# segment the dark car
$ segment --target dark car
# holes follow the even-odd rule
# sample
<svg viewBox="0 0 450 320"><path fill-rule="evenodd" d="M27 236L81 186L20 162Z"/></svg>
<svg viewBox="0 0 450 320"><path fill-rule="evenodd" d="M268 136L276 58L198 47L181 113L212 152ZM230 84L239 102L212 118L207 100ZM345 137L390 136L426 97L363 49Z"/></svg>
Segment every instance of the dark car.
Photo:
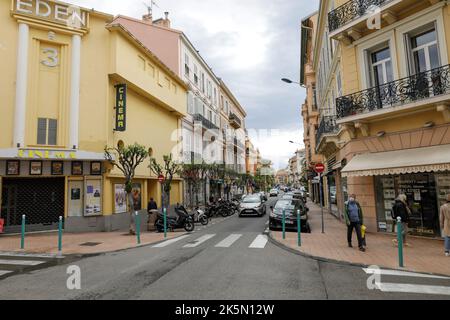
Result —
<svg viewBox="0 0 450 320"><path fill-rule="evenodd" d="M285 212L285 216L286 220L285 224L286 230L292 230L297 231L297 214L300 209L301 227L302 232L310 233L311 229L308 220L308 213L309 209L305 206L302 200L290 199L282 199L277 202L270 215L269 224L270 230L277 230L282 229L283 210Z"/></svg>
<svg viewBox="0 0 450 320"><path fill-rule="evenodd" d="M244 197L241 201L239 209L239 217L241 217L245 215L255 215L261 217L265 215L266 213L266 208L265 201L262 195L260 194L251 194L253 195L248 195Z"/></svg>
<svg viewBox="0 0 450 320"><path fill-rule="evenodd" d="M307 198L305 193L301 191L296 191L295 193L294 191L293 198L296 199L301 200L305 203L307 202Z"/></svg>

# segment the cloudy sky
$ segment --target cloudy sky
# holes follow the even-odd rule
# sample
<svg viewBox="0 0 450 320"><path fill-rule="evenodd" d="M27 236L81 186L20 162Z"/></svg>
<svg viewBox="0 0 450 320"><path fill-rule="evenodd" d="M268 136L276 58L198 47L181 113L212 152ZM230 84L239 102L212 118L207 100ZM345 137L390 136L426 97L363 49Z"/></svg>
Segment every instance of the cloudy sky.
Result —
<svg viewBox="0 0 450 320"><path fill-rule="evenodd" d="M297 81L299 77L300 23L301 19L318 9L319 0L155 0L158 6L154 8L154 18L162 17L165 11L169 12L173 27L183 31L190 39L217 75L224 80L247 111L248 115L246 125L255 145L259 148L264 158L272 159L277 169L286 167L288 158L301 146L290 144L290 140L303 144L303 131L300 109L306 93L297 85L288 85L279 80L284 77ZM71 3L113 14L121 14L139 18L146 12L143 0L70 0Z"/></svg>

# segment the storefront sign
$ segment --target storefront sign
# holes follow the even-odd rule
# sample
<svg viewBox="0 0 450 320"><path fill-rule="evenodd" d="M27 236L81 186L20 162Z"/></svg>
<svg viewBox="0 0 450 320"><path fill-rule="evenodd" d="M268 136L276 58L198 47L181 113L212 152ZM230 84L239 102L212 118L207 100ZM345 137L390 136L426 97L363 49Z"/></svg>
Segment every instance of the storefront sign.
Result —
<svg viewBox="0 0 450 320"><path fill-rule="evenodd" d="M123 213L127 212L127 195L125 189L125 185L123 184L116 184L114 185L115 207L115 212L116 214L121 213Z"/></svg>
<svg viewBox="0 0 450 320"><path fill-rule="evenodd" d="M86 185L85 196L85 216L96 216L101 215L101 191L102 193L101 185L101 180L87 179L85 185Z"/></svg>
<svg viewBox="0 0 450 320"><path fill-rule="evenodd" d="M66 26L69 28L82 29L88 29L89 13L85 10L80 8L80 7L57 2L41 0L13 0L13 12L17 14L30 16L39 19Z"/></svg>
<svg viewBox="0 0 450 320"><path fill-rule="evenodd" d="M123 132L126 131L126 105L127 85L125 84L120 84L115 86L116 90L116 126L115 131Z"/></svg>
<svg viewBox="0 0 450 320"><path fill-rule="evenodd" d="M27 159L75 159L78 157L77 156L76 152L61 151L39 150L19 150L17 156L18 158Z"/></svg>

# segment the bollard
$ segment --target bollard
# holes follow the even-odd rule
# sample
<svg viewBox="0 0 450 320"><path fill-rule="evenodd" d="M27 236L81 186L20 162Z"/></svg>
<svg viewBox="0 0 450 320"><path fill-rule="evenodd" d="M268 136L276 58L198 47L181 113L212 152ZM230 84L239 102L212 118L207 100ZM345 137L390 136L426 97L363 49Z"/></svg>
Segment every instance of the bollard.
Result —
<svg viewBox="0 0 450 320"><path fill-rule="evenodd" d="M402 236L403 231L402 221L401 217L398 217L397 220L397 236L398 242L399 260L399 267L403 268L404 267L403 254L403 234Z"/></svg>
<svg viewBox="0 0 450 320"><path fill-rule="evenodd" d="M24 215L22 215L22 219L21 232L21 248L23 251L25 244L25 230L26 220L26 216Z"/></svg>
<svg viewBox="0 0 450 320"><path fill-rule="evenodd" d="M285 210L283 210L282 223L283 239L284 241L286 238L286 224L285 226L286 215Z"/></svg>
<svg viewBox="0 0 450 320"><path fill-rule="evenodd" d="M61 215L59 218L58 235L58 254L61 255L62 251L62 222L63 218Z"/></svg>
<svg viewBox="0 0 450 320"><path fill-rule="evenodd" d="M136 210L135 214L136 218L136 228L137 244L140 245L141 243L140 233L141 231L141 222L139 213Z"/></svg>
<svg viewBox="0 0 450 320"><path fill-rule="evenodd" d="M164 238L167 238L167 213L166 208L163 209L164 221Z"/></svg>
<svg viewBox="0 0 450 320"><path fill-rule="evenodd" d="M298 236L298 246L301 247L301 214L300 210L298 210L297 215L297 220Z"/></svg>

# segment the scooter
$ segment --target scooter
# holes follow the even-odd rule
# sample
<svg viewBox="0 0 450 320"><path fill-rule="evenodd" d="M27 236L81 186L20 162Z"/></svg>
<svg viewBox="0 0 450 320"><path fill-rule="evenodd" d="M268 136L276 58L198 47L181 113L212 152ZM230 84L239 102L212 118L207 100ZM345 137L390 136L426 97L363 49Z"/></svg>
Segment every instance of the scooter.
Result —
<svg viewBox="0 0 450 320"><path fill-rule="evenodd" d="M190 214L190 215L195 223L200 223L203 225L208 225L209 221L209 219L205 213L205 212L201 210L197 207L194 212Z"/></svg>
<svg viewBox="0 0 450 320"><path fill-rule="evenodd" d="M167 230L172 231L183 228L188 232L192 232L194 230L195 226L193 218L188 214L186 209L180 205L175 206L175 211L178 217L171 217L167 216L166 219L167 225L166 223ZM158 213L158 217L155 223L155 227L157 228L158 232L164 232L164 216L160 213Z"/></svg>

